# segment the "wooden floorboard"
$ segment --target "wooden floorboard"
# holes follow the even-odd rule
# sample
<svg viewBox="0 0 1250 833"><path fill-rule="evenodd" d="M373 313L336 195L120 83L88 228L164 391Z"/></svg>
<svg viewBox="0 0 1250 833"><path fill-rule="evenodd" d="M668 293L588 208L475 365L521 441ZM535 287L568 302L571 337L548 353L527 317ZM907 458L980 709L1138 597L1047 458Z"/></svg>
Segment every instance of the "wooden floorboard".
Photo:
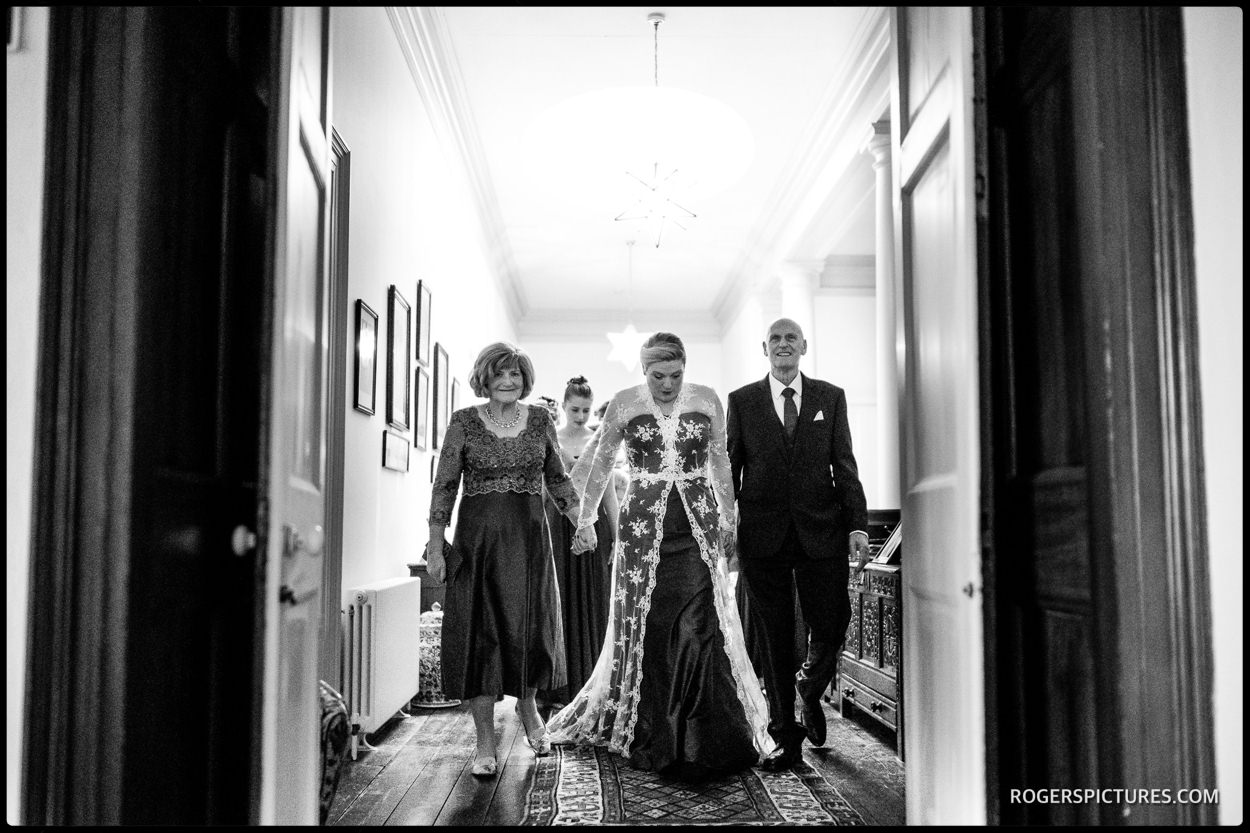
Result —
<svg viewBox="0 0 1250 833"><path fill-rule="evenodd" d="M519 758L524 754L518 748L529 750L521 736L519 719L507 706L513 703L508 697L508 703L496 706L495 727L497 742L498 775L494 778L479 778L472 775L470 766L475 749L470 749L468 762L458 777L442 810L431 823L441 826L477 826L485 823L485 818L503 784L515 780L515 771L520 767ZM520 822L519 816L512 824ZM470 734L474 730L470 722Z"/></svg>
<svg viewBox="0 0 1250 833"><path fill-rule="evenodd" d="M408 787L398 803L391 807L385 820L381 824L431 826L449 799L451 787L462 772L467 770L475 748L472 720L465 706L451 710L442 710L424 717L424 729L409 743L419 752L421 768L409 782Z"/></svg>
<svg viewBox="0 0 1250 833"><path fill-rule="evenodd" d="M370 738L378 749L361 753L358 760L345 762L338 792L328 820L329 825L515 826L523 820L536 766L535 756L523 736L513 697L496 704L495 719L500 769L495 779L476 779L470 770L475 750L475 735L468 705L436 710L414 708L412 717L395 721ZM892 734L873 719L858 714L843 718L827 703L828 739L824 748L813 748L804 743L803 758L846 798L869 825L901 825L905 823L905 797L902 762L896 757Z"/></svg>

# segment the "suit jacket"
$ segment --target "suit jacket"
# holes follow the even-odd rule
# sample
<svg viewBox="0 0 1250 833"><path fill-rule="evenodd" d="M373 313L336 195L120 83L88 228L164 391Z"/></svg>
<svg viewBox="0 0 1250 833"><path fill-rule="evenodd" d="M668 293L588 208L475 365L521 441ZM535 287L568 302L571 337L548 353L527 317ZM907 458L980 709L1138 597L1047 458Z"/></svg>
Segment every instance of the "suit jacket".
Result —
<svg viewBox="0 0 1250 833"><path fill-rule="evenodd" d="M844 564L848 557L848 535L853 529L867 530L867 503L853 454L844 390L834 385L802 375L802 401L793 443L787 448L783 425L774 408L768 377L735 390L728 396L727 443L739 513L738 544L741 558L767 558L776 554L791 520L807 556L816 559L839 558Z"/></svg>

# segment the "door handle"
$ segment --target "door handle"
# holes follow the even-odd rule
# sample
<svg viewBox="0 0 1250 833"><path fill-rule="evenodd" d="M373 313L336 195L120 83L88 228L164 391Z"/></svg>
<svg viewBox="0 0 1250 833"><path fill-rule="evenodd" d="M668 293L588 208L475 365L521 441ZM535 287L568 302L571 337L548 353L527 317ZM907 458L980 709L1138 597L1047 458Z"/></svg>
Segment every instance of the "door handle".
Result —
<svg viewBox="0 0 1250 833"><path fill-rule="evenodd" d="M280 587L279 594L279 604L288 604L293 607L305 600L314 593L312 590L301 595L296 593L289 585L284 584Z"/></svg>
<svg viewBox="0 0 1250 833"><path fill-rule="evenodd" d="M255 549L257 542L257 537L255 533L245 525L239 524L233 531L231 537L231 544L232 550L236 556L242 557Z"/></svg>

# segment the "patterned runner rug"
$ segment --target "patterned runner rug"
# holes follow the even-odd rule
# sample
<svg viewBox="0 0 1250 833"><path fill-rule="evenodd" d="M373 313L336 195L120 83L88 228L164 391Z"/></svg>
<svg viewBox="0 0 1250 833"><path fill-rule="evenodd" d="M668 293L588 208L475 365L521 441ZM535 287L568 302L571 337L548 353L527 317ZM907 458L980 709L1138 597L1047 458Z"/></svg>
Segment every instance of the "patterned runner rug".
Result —
<svg viewBox="0 0 1250 833"><path fill-rule="evenodd" d="M709 824L772 825L864 825L864 820L845 798L805 761L784 773L769 773L755 769L695 786L631 768L626 761L602 748L556 746L550 756L538 759L523 825L536 826L565 825L705 825Z"/></svg>

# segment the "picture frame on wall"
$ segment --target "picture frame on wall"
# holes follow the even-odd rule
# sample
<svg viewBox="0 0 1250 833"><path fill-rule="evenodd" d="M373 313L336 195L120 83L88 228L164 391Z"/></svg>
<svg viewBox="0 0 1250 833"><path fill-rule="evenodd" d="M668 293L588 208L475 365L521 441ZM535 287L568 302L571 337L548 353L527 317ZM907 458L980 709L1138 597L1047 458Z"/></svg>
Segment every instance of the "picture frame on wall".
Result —
<svg viewBox="0 0 1250 833"><path fill-rule="evenodd" d="M441 448L443 435L447 427L451 411L450 406L450 394L451 390L448 353L441 344L435 343L433 354L434 371L433 376L434 391L433 402L434 415L431 420L433 429L432 448Z"/></svg>
<svg viewBox="0 0 1250 833"><path fill-rule="evenodd" d="M450 412L453 413L459 409L460 391L460 385L458 379L453 378L451 383L450 406Z"/></svg>
<svg viewBox="0 0 1250 833"><path fill-rule="evenodd" d="M383 464L384 468L406 473L409 469L410 461L410 443L406 438L395 432L384 429L383 434Z"/></svg>
<svg viewBox="0 0 1250 833"><path fill-rule="evenodd" d="M411 377L409 371L409 358L411 354L412 334L412 322L411 307L395 285L390 285L388 292L388 366L387 389L387 423L398 430L408 430L411 425Z"/></svg>
<svg viewBox="0 0 1250 833"><path fill-rule="evenodd" d="M431 409L430 398L431 390L429 372L418 364L415 371L414 401L415 423L414 444L418 450L426 450L429 424L429 416Z"/></svg>
<svg viewBox="0 0 1250 833"><path fill-rule="evenodd" d="M417 302L416 319L417 323L416 334L416 362L423 366L429 366L431 359L431 292L427 282L422 280L418 282L416 304Z"/></svg>
<svg viewBox="0 0 1250 833"><path fill-rule="evenodd" d="M376 404L376 373L378 334L378 314L362 299L358 299L356 303L355 332L356 336L354 365L355 373L355 382L353 406L357 411L370 415L375 414Z"/></svg>

